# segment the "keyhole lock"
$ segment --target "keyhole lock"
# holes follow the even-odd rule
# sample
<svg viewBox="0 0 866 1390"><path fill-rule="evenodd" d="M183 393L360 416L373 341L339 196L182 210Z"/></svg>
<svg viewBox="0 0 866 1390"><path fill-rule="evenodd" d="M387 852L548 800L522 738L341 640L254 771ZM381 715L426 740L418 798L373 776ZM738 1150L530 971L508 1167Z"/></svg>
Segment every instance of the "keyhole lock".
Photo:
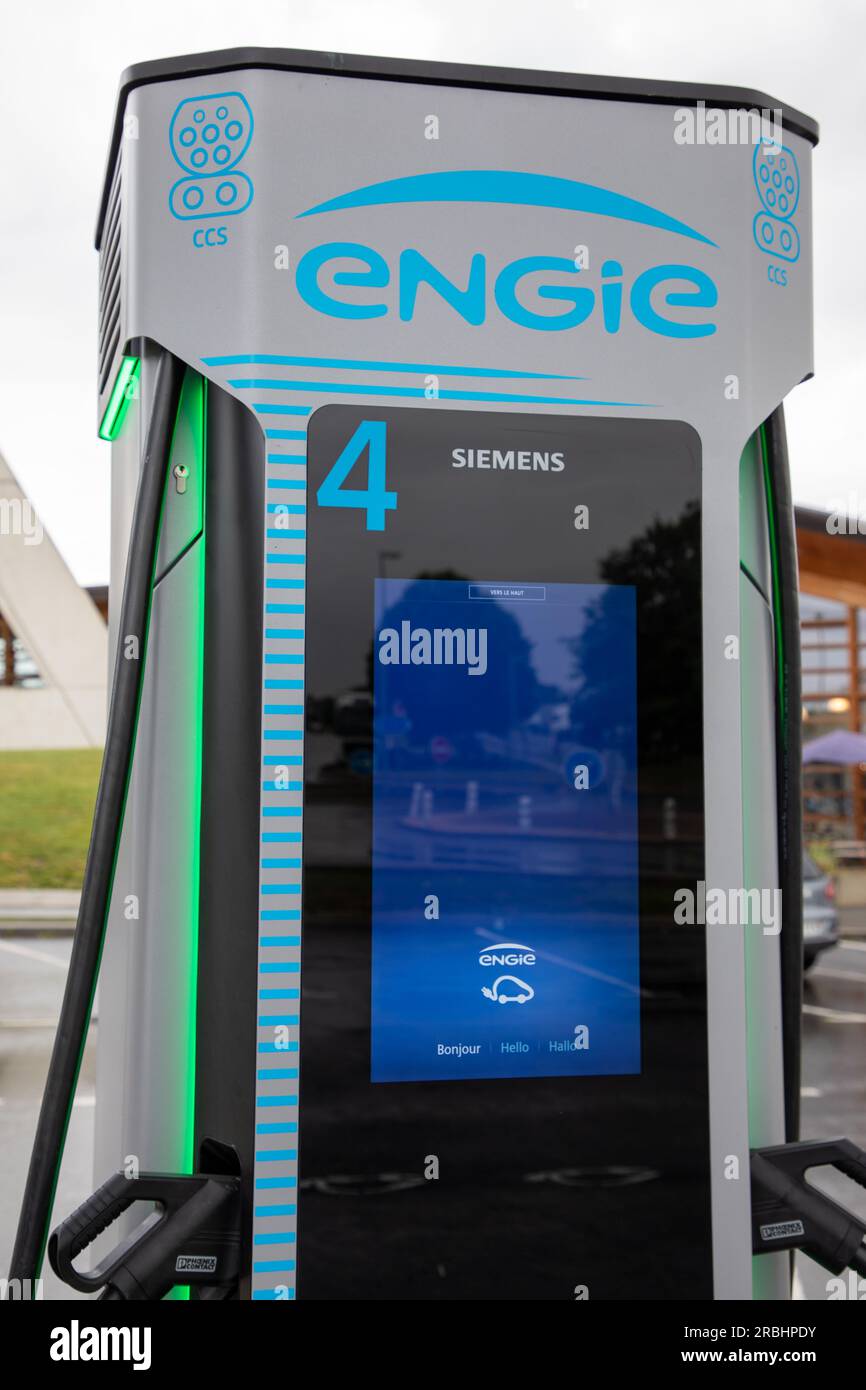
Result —
<svg viewBox="0 0 866 1390"><path fill-rule="evenodd" d="M176 490L178 494L182 494L186 492L187 479L189 475L189 470L187 466L178 463L173 469L176 485Z"/></svg>

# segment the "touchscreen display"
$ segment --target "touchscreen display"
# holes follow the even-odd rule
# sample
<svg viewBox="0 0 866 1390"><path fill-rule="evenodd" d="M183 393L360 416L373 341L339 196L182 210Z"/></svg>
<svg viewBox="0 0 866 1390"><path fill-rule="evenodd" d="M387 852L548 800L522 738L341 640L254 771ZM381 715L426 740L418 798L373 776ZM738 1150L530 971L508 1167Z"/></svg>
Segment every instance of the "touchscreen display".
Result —
<svg viewBox="0 0 866 1390"><path fill-rule="evenodd" d="M640 1071L636 739L635 594L632 586L392 578L375 580L371 1080L379 1082L624 1073ZM512 877L508 904L490 902L489 875L498 868Z"/></svg>
<svg viewBox="0 0 866 1390"><path fill-rule="evenodd" d="M672 924L675 891L704 877L700 437L685 422L449 407L439 400L416 405L326 404L309 417L306 497L275 458L269 469L272 523L307 529L304 593L290 565L272 565L265 603L276 624L305 604L301 943L299 1061L297 1287L299 1299L571 1300L579 1284L598 1299L712 1297L705 932ZM299 673L291 658L268 674L277 693Z"/></svg>

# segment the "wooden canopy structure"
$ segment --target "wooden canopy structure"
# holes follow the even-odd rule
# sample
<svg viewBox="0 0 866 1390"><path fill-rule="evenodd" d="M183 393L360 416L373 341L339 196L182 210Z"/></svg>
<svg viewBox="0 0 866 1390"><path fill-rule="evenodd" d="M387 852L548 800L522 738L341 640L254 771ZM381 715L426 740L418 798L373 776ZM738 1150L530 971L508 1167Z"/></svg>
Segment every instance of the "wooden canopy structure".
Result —
<svg viewBox="0 0 866 1390"><path fill-rule="evenodd" d="M866 722L866 519L797 507L796 518L801 601L804 742L839 727L862 733ZM804 769L804 825L807 839L866 840L866 798L864 794L864 767L813 764Z"/></svg>

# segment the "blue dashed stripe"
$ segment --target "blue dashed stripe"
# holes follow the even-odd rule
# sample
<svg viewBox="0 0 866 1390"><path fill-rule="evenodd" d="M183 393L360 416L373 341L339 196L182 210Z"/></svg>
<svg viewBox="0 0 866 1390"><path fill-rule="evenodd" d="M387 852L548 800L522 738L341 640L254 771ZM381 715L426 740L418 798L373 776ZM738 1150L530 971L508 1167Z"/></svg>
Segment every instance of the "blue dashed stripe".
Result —
<svg viewBox="0 0 866 1390"><path fill-rule="evenodd" d="M293 391L322 395L371 396L416 399L428 399L426 386L410 387L319 381L313 382L249 378L229 380L229 385L238 390ZM652 408L654 403L485 391L463 391L441 388L437 391L436 400L589 407L608 406L622 408ZM282 413L281 409L262 402L253 402L255 413L266 414Z"/></svg>
<svg viewBox="0 0 866 1390"><path fill-rule="evenodd" d="M236 356L209 357L201 359L206 366L237 366L246 365L319 367L364 372L382 373L447 375L491 379L530 379L572 381L590 379L582 375L569 375L545 372L433 363L405 362L389 360L342 359L338 358L272 354L244 354Z"/></svg>

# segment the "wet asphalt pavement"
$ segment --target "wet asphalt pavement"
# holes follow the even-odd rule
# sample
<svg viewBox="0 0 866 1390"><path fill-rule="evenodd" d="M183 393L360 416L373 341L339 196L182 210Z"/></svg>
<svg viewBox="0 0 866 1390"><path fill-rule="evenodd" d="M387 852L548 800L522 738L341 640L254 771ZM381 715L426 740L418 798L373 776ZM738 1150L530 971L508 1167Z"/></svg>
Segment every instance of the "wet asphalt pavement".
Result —
<svg viewBox="0 0 866 1390"><path fill-rule="evenodd" d="M7 1271L17 1213L69 957L70 938L67 934L45 935L29 930L18 934L8 922L0 933L0 1230L0 1271ZM847 939L821 956L806 978L803 1029L802 1128L803 1138L847 1136L866 1149L866 939ZM57 1215L66 1215L92 1190L95 1048L96 1024L92 1026L71 1121L56 1203ZM826 1299L828 1274L806 1258L798 1258L798 1296L813 1300ZM866 1190L833 1173L822 1185L866 1220ZM76 1297L45 1270L45 1298Z"/></svg>
<svg viewBox="0 0 866 1390"><path fill-rule="evenodd" d="M846 939L820 955L806 977L804 993L801 1132L803 1139L845 1136L866 1149L866 939ZM813 1175L813 1181L866 1221L866 1191L832 1170L826 1179ZM804 1296L808 1299L826 1299L829 1274L811 1261L802 1257L797 1263Z"/></svg>

